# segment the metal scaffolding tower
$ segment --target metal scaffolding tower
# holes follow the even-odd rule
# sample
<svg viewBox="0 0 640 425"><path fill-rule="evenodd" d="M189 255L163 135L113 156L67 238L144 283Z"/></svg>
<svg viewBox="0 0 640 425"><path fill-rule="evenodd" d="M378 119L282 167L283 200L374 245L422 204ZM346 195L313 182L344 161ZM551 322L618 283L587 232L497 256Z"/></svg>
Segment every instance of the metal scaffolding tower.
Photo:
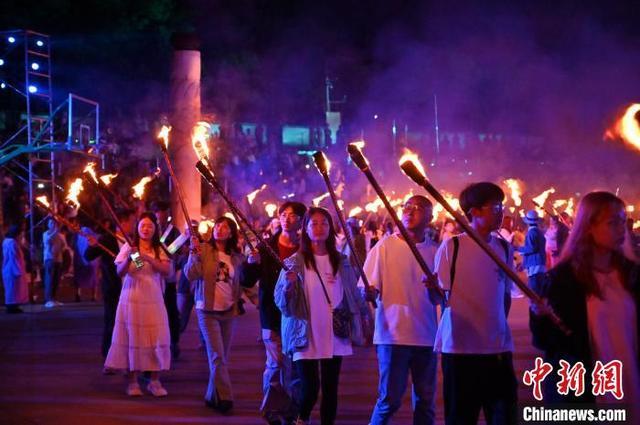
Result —
<svg viewBox="0 0 640 425"><path fill-rule="evenodd" d="M35 229L40 223L36 221L36 211L35 198L39 195L47 195L52 207L56 208L56 191L60 189L56 184L56 167L60 165L57 157L63 151L68 151L86 154L91 145L99 140L99 103L71 94L57 107L53 108L53 95L51 41L48 35L29 30L0 31L0 88L2 92L0 111L7 111L4 124L15 132L0 143L0 166L11 164L14 169L19 170L24 174L14 174L28 186L29 204L29 237L33 255L35 251ZM89 105L89 117L77 118L77 110L83 108L73 107L77 103ZM66 110L66 117L61 113Z"/></svg>

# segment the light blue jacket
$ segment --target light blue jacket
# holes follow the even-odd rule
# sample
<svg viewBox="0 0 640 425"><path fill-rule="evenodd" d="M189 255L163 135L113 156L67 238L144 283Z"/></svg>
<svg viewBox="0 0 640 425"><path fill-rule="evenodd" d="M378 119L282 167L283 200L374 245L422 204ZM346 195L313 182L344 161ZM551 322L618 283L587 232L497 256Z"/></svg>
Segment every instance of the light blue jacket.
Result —
<svg viewBox="0 0 640 425"><path fill-rule="evenodd" d="M285 354L290 355L298 351L304 351L308 348L310 327L309 318L309 305L305 293L306 270L302 254L297 253L283 261L285 265L298 275L298 281L294 284L290 284L286 279L286 270L281 270L275 289L275 303L282 313L282 347ZM351 340L354 345L364 345L367 341L367 336L371 334L371 329L368 329L373 323L370 317L370 313L362 295L357 286L356 274L346 256L341 255L339 271L347 305L352 314L351 329Z"/></svg>

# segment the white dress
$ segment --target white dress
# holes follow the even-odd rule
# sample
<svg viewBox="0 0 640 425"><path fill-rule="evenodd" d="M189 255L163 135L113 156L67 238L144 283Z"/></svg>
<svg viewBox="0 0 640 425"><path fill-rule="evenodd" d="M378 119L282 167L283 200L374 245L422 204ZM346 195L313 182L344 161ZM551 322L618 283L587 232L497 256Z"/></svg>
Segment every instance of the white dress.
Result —
<svg viewBox="0 0 640 425"><path fill-rule="evenodd" d="M117 309L112 341L108 354L105 361L105 366L115 369L126 369L132 371L156 371L169 370L171 358L168 319L163 298L163 279L160 273L154 271L151 265L145 262L143 267L138 270L132 263L123 280L123 285ZM126 243L121 249L115 260L116 265L127 260L126 256L130 248ZM160 249L160 259L169 261L167 255Z"/></svg>

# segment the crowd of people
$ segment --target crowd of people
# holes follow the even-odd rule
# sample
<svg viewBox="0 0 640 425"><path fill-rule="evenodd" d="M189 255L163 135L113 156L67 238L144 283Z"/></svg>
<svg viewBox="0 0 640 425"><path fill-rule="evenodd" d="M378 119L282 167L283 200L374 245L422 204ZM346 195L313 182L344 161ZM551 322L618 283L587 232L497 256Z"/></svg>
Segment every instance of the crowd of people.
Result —
<svg viewBox="0 0 640 425"><path fill-rule="evenodd" d="M454 220L433 221L433 203L423 195L412 195L401 206L401 220L411 240L407 240L381 215L348 217L348 231L355 243L353 253L331 211L292 200L280 203L275 217L263 220L260 230L265 242L247 239L235 221L224 214L181 231L171 224L169 203L159 199L150 203L150 212L119 208L116 219L90 225L77 216L77 227L67 229L51 217L42 235L44 308L60 308L56 293L65 270L72 268L77 288L100 286L104 308L103 354L105 374L127 373L126 395L142 396L141 382L156 398L169 395L160 380L160 373L170 373L172 361L180 356L179 339L194 309L210 372L203 399L206 405L223 414L232 414L235 395L228 367L235 324L246 300L258 306L265 361L261 415L270 424L307 424L321 393L320 423L337 423L341 363L353 353L353 345L375 345L379 372L378 398L371 412L370 424L388 424L401 403L411 376L414 424L434 424L438 356L442 364L442 387L446 424L476 423L482 410L488 424L517 423L517 380L513 365L513 343L508 321L512 296L521 296L511 280L466 232L461 232ZM637 241L622 200L609 192L592 192L582 197L575 216L550 216L546 221L534 210L525 214L526 231L516 226L504 207L505 195L500 187L487 181L468 185L460 194L460 207L472 228L508 266L528 279L528 284L546 303L531 303L530 324L534 346L544 351L544 360L558 368L561 361L581 361L590 373L596 362L623 361L624 401L630 414L637 414L640 398L639 322L640 282ZM7 313L21 313L20 305L29 302L29 284L37 273L29 265L23 229L14 223L4 235L2 272ZM621 400L587 391L580 397L559 394L552 379L545 384L545 399L562 402L613 403ZM433 274L427 278L408 245L413 243ZM568 335L559 330L550 318L552 311L573 331ZM189 236L181 246L173 243L184 234Z"/></svg>

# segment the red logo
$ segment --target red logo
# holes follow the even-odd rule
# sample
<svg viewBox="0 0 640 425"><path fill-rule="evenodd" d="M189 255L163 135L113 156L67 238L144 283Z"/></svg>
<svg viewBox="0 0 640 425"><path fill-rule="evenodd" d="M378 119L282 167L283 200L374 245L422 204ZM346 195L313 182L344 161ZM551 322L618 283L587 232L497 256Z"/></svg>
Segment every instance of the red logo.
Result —
<svg viewBox="0 0 640 425"><path fill-rule="evenodd" d="M604 395L609 392L613 394L616 399L621 400L624 395L622 385L622 362L618 360L613 360L608 363L603 365L602 361L596 361L596 363L592 374L593 396Z"/></svg>
<svg viewBox="0 0 640 425"><path fill-rule="evenodd" d="M605 364L597 360L591 375L592 383L592 394L595 396L601 396L610 393L617 399L621 400L624 395L622 384L622 362L618 360L613 360ZM578 397L584 394L585 388L584 380L585 380L586 369L582 362L578 362L572 366L566 360L559 360L560 368L557 372L560 377L559 383L556 383L558 394L568 395L571 390ZM547 376L554 370L551 364L544 362L542 358L538 357L535 360L535 365L533 369L525 371L523 377L523 383L528 386L533 386L533 397L540 402L543 399L542 388L542 383Z"/></svg>
<svg viewBox="0 0 640 425"><path fill-rule="evenodd" d="M529 371L525 371L523 378L523 383L528 386L533 385L533 394L535 399L541 401L543 398L541 387L542 383L548 374L552 372L553 368L551 364L544 362L542 358L538 357L535 360L535 366L533 370Z"/></svg>

